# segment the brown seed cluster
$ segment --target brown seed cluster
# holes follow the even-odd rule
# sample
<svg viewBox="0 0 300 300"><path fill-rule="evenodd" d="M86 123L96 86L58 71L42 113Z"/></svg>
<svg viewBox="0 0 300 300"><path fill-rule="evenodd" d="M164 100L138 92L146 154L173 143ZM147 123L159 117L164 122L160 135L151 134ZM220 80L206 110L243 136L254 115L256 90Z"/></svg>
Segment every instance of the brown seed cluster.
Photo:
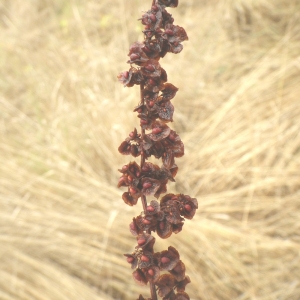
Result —
<svg viewBox="0 0 300 300"><path fill-rule="evenodd" d="M183 227L185 219L192 219L198 207L197 200L187 195L167 193L159 200L152 200L148 204L146 197L152 196L158 199L167 192L167 185L169 181L174 182L178 169L174 159L184 155L184 146L178 134L166 124L173 121L174 107L171 101L175 96L178 90L173 84L167 82L168 78L166 71L161 67L159 60L169 53L177 54L183 50L182 42L189 38L182 27L175 25L172 15L167 11L165 7L178 7L178 0L153 0L151 9L144 13L140 20L144 26L144 42L136 42L131 45L128 53L130 68L118 75L118 79L125 87L140 86L140 102L134 109L140 121L140 132L135 128L121 144L118 149L121 154L141 158L140 164L134 161L130 162L119 169L121 176L118 183L118 187L126 187L127 189L122 196L123 201L130 206L136 205L140 199L143 206L143 212L134 218L129 226L130 232L136 237L137 243L134 251L130 254L124 254L133 271L133 278L140 285L150 284L151 298L144 298L141 294L137 300L157 300L157 294L164 300L190 300L185 290L186 285L190 282L190 278L185 274L185 267L177 250L171 246L166 250L159 252L154 251L155 238L151 235L154 231L159 237L165 239L180 232ZM152 156L162 160L161 166L146 161Z"/></svg>

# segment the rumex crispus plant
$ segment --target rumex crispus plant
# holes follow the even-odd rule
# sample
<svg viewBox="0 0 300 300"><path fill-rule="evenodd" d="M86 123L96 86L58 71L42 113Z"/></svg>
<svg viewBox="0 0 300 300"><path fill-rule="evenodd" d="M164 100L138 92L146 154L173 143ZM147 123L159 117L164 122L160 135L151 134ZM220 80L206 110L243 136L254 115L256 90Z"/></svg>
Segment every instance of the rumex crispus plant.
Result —
<svg viewBox="0 0 300 300"><path fill-rule="evenodd" d="M119 170L122 174L118 183L118 187L125 187L129 189L121 195L125 203L131 206L136 205L140 198L144 211L138 216L134 217L129 226L130 232L136 237L137 243L135 251L130 254L124 254L133 271L133 278L139 285L150 285L151 298L144 298L141 294L137 300L157 300L157 293L164 300L190 300L189 295L185 292L185 288L191 279L185 274L185 267L177 250L170 245L166 251L154 252L155 237L150 233L155 232L160 238L165 239L180 232L184 224L184 219L192 219L195 214L198 204L196 199L184 194L166 194L158 201L153 199L148 204L146 197L153 196L158 199L167 191L168 180L174 182L178 169L174 159L184 155L184 146L178 134L165 123L173 121L174 107L171 102L178 90L173 84L167 82L167 74L158 61L169 52L176 54L183 50L182 42L189 38L182 27L173 24L174 20L171 14L167 11L165 7L178 7L178 0L153 0L151 9L144 13L140 20L145 27L144 32L144 42L134 42L129 49L129 58L130 70L118 74L118 79L125 87L140 86L140 102L134 110L140 120L140 132L135 128L121 144L118 149L121 154L136 157L141 156L140 164L133 161L124 166ZM158 166L146 160L152 156L162 160L162 165Z"/></svg>

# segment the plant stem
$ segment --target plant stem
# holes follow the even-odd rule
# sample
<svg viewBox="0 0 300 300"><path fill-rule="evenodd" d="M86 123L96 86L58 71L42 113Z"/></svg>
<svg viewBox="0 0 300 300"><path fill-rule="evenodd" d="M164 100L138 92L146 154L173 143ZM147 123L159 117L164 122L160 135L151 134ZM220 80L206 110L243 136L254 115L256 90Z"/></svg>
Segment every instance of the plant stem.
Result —
<svg viewBox="0 0 300 300"><path fill-rule="evenodd" d="M146 197L147 196L143 195L141 197L144 213L146 213L147 206L147 202ZM141 104L144 104L144 99L143 94L144 86L142 83L140 86L140 98ZM141 153L141 163L140 167L142 168L145 162L145 158L144 151L142 148ZM141 135L142 141L144 141L145 131L146 130L141 127Z"/></svg>
<svg viewBox="0 0 300 300"><path fill-rule="evenodd" d="M151 298L153 300L157 300L157 296L155 286L155 284L150 282L150 286ZM144 213L146 213L147 206L147 202L146 197L147 196L143 195L141 197ZM140 86L140 100L141 104L144 104L144 99L143 94L144 86L142 83ZM145 156L144 151L142 148L141 155L141 168L142 168L145 162ZM141 135L142 141L144 141L145 131L146 130L141 127ZM155 1L156 0L153 0L153 4ZM151 234L150 231L149 233Z"/></svg>
<svg viewBox="0 0 300 300"><path fill-rule="evenodd" d="M151 299L153 300L157 300L157 296L156 292L155 285L154 283L150 282L150 287ZM146 213L147 205L146 195L142 195L141 200L142 198L142 202L144 213ZM142 83L140 86L140 96L141 104L144 104L144 99L143 94L144 86ZM145 162L145 158L144 151L142 148L141 155L141 168L142 168ZM141 135L142 141L144 141L145 131L146 130L141 127ZM156 0L153 0L152 5L152 6L155 5Z"/></svg>
<svg viewBox="0 0 300 300"><path fill-rule="evenodd" d="M155 286L155 284L151 283L150 284L151 298L153 300L157 300L157 296Z"/></svg>

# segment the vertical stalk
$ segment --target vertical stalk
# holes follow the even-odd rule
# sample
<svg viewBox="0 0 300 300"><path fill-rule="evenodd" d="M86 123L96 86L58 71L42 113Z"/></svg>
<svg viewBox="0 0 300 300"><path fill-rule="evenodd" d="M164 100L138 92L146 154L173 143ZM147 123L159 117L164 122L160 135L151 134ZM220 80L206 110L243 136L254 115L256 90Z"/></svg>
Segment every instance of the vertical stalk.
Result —
<svg viewBox="0 0 300 300"><path fill-rule="evenodd" d="M157 300L157 296L156 292L155 285L154 283L150 282L150 286L151 298L153 300ZM144 213L146 213L147 206L147 202L146 197L147 196L143 195L141 197ZM140 100L141 104L144 104L143 89L144 91L144 84L140 84ZM143 148L141 151L141 168L142 168L145 162L145 156ZM142 141L144 141L145 131L146 130L141 127L141 135ZM156 0L153 0L153 4L155 1ZM151 234L150 231L149 233Z"/></svg>
<svg viewBox="0 0 300 300"><path fill-rule="evenodd" d="M151 298L153 300L157 300L157 296L155 286L153 283L150 283Z"/></svg>
<svg viewBox="0 0 300 300"><path fill-rule="evenodd" d="M143 195L141 197L144 213L146 213L147 203L146 197L147 196ZM143 89L144 91L144 84L141 84L140 87L140 100L141 104L144 104ZM141 153L141 163L140 167L142 168L145 162L145 158L144 151L142 148ZM145 131L146 130L141 127L141 135L142 141L144 141Z"/></svg>

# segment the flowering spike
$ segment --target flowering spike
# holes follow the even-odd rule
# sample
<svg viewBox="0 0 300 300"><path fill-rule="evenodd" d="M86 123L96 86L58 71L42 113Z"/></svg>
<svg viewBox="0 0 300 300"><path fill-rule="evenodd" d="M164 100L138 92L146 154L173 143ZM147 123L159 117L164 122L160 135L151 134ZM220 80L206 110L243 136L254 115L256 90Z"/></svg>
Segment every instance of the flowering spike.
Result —
<svg viewBox="0 0 300 300"><path fill-rule="evenodd" d="M174 182L178 169L174 160L184 155L184 146L178 134L165 123L173 122L174 107L171 101L176 95L178 88L168 82L167 72L161 67L160 60L168 53L177 54L183 50L182 42L189 39L183 27L174 24L174 18L165 8L178 6L178 0L152 0L151 8L142 15L140 20L144 27L144 42L135 42L130 46L128 56L129 70L121 72L116 78L126 87L131 87L138 85L140 89L140 101L134 109L139 119L140 130L134 128L120 145L118 149L121 154L141 158L140 165L136 162L131 162L123 166L119 171L121 175L118 182L118 187L127 189L122 196L123 201L130 206L134 206L140 201L144 210L139 215L133 218L128 230L136 237L137 244L133 253L129 254L124 254L133 271L132 276L139 285L150 285L151 298L144 298L141 294L137 300L158 300L158 295L164 300L190 300L185 291L185 287L190 281L189 277L185 275L185 267L176 248L169 246L167 251L154 252L155 239L151 233L155 231L160 238L165 239L182 231L185 219L192 219L198 207L197 200L187 195L170 193L162 197L159 201L152 200L148 204L146 196L153 196L158 199L161 194L167 193L167 185L169 181ZM161 160L161 166L146 161L152 156ZM161 271L170 273L160 275Z"/></svg>

